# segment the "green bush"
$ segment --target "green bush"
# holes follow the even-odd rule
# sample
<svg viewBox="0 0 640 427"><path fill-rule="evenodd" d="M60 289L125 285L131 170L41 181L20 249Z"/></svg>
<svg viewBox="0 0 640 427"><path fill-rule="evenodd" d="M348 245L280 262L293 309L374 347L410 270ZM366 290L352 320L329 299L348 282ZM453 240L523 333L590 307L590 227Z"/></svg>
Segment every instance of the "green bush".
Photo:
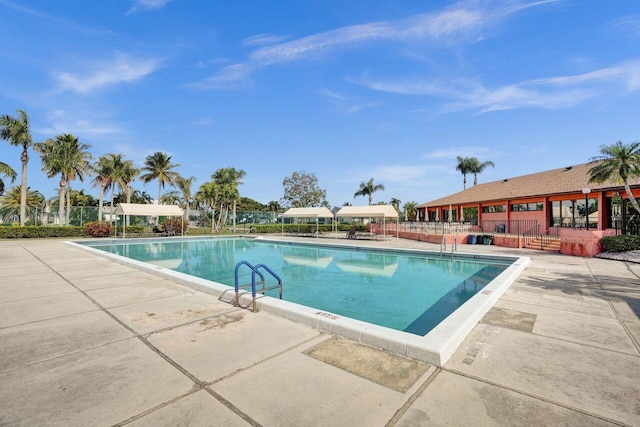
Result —
<svg viewBox="0 0 640 427"><path fill-rule="evenodd" d="M162 223L165 230L166 230L167 223L168 224L170 224L173 229L177 234L181 234L181 231L184 224L184 231L183 229L184 234L187 234L189 227L188 223L187 222L183 222L182 218L178 217L172 217L168 218Z"/></svg>
<svg viewBox="0 0 640 427"><path fill-rule="evenodd" d="M284 229L282 224L255 224L250 226L259 234L274 234L283 232L286 233L312 233L316 231L316 224L284 224ZM331 232L333 229L331 224L322 224L318 226L319 232ZM351 225L347 224L339 224L337 228L337 232L346 232L350 229ZM368 231L368 225L358 224L356 227L356 231ZM244 230L248 231L250 229L246 228L247 229L237 229L240 234Z"/></svg>
<svg viewBox="0 0 640 427"><path fill-rule="evenodd" d="M141 225L130 225L124 227L124 231L128 234L142 233L145 232L145 227ZM112 234L116 232L118 236L121 236L123 232L123 228L120 224L120 226L112 227L113 229Z"/></svg>
<svg viewBox="0 0 640 427"><path fill-rule="evenodd" d="M66 237L85 237L85 232L83 227L73 226L4 226L0 228L0 238L43 238Z"/></svg>
<svg viewBox="0 0 640 427"><path fill-rule="evenodd" d="M111 224L108 222L98 221L90 222L84 225L84 230L87 235L91 237L108 237L112 235L113 231Z"/></svg>
<svg viewBox="0 0 640 427"><path fill-rule="evenodd" d="M630 235L621 235L617 236L609 236L603 237L600 241L605 252L624 252L634 250L640 250L640 236Z"/></svg>

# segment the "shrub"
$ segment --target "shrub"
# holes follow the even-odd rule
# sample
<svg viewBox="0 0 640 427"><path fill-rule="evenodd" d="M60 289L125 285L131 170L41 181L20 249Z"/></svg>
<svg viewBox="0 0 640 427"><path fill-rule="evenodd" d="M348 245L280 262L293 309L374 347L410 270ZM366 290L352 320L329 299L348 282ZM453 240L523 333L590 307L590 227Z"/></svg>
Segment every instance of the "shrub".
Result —
<svg viewBox="0 0 640 427"><path fill-rule="evenodd" d="M112 235L113 230L111 224L108 222L94 221L96 222L90 222L84 225L84 230L87 235L93 237L108 237Z"/></svg>
<svg viewBox="0 0 640 427"><path fill-rule="evenodd" d="M295 233L299 232L306 233L311 233L316 231L316 224L284 224L284 228L282 224L255 224L250 226L255 230L256 233L263 234L274 234L283 232L288 233ZM322 224L317 227L320 232L330 232L333 230L331 224ZM337 229L338 232L346 232L350 229L351 225L347 224L338 224ZM360 224L355 226L357 231L368 231L368 225ZM237 228L238 233L246 232L249 228Z"/></svg>
<svg viewBox="0 0 640 427"><path fill-rule="evenodd" d="M607 236L602 238L600 242L605 252L624 252L634 250L640 250L640 236L630 235L621 235L617 236Z"/></svg>
<svg viewBox="0 0 640 427"><path fill-rule="evenodd" d="M76 226L4 226L0 228L0 238L43 238L66 237L84 237L85 231L82 227Z"/></svg>
<svg viewBox="0 0 640 427"><path fill-rule="evenodd" d="M169 223L173 229L176 233L177 234L181 234L181 232L183 225L183 221L181 217L171 217L166 219L163 223L164 228L166 231L166 227ZM184 228L183 233L187 235L188 228L188 224L185 220L184 224Z"/></svg>

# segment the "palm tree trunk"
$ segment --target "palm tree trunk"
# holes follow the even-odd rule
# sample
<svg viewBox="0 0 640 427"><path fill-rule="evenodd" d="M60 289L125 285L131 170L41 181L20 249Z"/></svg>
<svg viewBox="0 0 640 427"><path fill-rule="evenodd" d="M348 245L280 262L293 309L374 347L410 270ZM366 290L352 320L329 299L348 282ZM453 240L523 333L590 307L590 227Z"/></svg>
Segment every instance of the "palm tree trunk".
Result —
<svg viewBox="0 0 640 427"><path fill-rule="evenodd" d="M109 214L110 222L113 223L114 221L114 211L115 213L114 204L114 195L115 185L112 185L111 191L110 208L110 216ZM117 225L117 220L116 222L116 227Z"/></svg>
<svg viewBox="0 0 640 427"><path fill-rule="evenodd" d="M126 198L128 205L131 201L131 188L129 184L130 183L127 183L126 194ZM127 215L126 218L126 226L129 226L130 224L130 216Z"/></svg>
<svg viewBox="0 0 640 427"><path fill-rule="evenodd" d="M103 203L105 187L106 186L102 185L101 186L99 197L99 205L98 216L97 220L100 221L104 220L103 219Z"/></svg>
<svg viewBox="0 0 640 427"><path fill-rule="evenodd" d="M20 209L20 225L24 226L26 222L27 191L27 165L29 158L27 149L25 148L22 153L21 157L22 167L21 186Z"/></svg>
<svg viewBox="0 0 640 427"><path fill-rule="evenodd" d="M637 199L633 195L627 180L626 179L623 181L625 190L633 207L635 208L638 213L640 213L640 206L638 203Z"/></svg>
<svg viewBox="0 0 640 427"><path fill-rule="evenodd" d="M160 203L162 188L162 180L161 182L159 178L159 187L157 203L155 204L159 205L162 203ZM158 215L155 219L156 224L158 224L159 220L159 216Z"/></svg>
<svg viewBox="0 0 640 427"><path fill-rule="evenodd" d="M211 222L211 228L212 234L215 233L215 210L214 206L216 205L212 205L211 208L211 213L212 217Z"/></svg>
<svg viewBox="0 0 640 427"><path fill-rule="evenodd" d="M66 181L62 178L61 178L59 186L59 207L58 214L59 224L60 226L64 225L64 218L65 192Z"/></svg>
<svg viewBox="0 0 640 427"><path fill-rule="evenodd" d="M70 226L70 213L71 209L70 198L70 194L71 188L68 186L65 191L66 195L66 224Z"/></svg>

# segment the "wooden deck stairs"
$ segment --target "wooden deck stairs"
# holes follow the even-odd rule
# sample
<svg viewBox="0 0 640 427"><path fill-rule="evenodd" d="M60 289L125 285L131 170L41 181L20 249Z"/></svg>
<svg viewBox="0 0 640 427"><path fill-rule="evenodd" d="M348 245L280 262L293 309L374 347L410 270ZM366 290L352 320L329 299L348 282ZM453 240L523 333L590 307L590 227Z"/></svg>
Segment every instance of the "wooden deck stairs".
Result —
<svg viewBox="0 0 640 427"><path fill-rule="evenodd" d="M529 249L538 250L543 250L549 252L560 253L561 249L561 243L559 239L544 239L543 242L541 238L537 238L525 244L525 248Z"/></svg>

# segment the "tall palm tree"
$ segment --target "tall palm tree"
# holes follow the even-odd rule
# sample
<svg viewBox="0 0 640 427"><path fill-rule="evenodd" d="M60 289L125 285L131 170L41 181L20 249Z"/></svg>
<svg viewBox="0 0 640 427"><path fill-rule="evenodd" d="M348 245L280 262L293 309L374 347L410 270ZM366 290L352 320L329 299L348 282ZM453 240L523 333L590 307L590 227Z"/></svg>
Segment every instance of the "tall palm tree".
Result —
<svg viewBox="0 0 640 427"><path fill-rule="evenodd" d="M33 143L30 131L29 119L26 113L22 110L17 110L18 117L14 117L7 115L0 116L0 139L7 140L12 146L21 146L23 150L21 156L22 167L21 184L20 219L20 225L24 227L26 220L27 198L27 165L29 160L28 149Z"/></svg>
<svg viewBox="0 0 640 427"><path fill-rule="evenodd" d="M219 192L218 185L214 182L207 182L202 184L199 189L195 196L195 200L199 203L210 209L212 211L211 222L211 229L212 233L215 232L215 211L219 198Z"/></svg>
<svg viewBox="0 0 640 427"><path fill-rule="evenodd" d="M486 161L481 163L476 157L469 158L469 172L474 175L474 187L478 182L478 177L477 179L478 174L482 173L487 167L495 167L495 164L491 161Z"/></svg>
<svg viewBox="0 0 640 427"><path fill-rule="evenodd" d="M43 166L42 170L51 178L60 173L59 192L60 203L58 212L60 225L64 225L64 219L65 195L68 184L77 178L83 183L85 175L89 176L91 173L91 163L92 157L89 151L90 145L82 143L74 136L70 134L63 134L57 136L55 140L48 139L43 143L34 144L35 151L40 152Z"/></svg>
<svg viewBox="0 0 640 427"><path fill-rule="evenodd" d="M116 186L120 188L121 193L125 195L127 203L130 203L132 195L131 187L131 183L140 172L140 170L134 167L132 160L125 160L123 154L109 154L111 166L110 180L111 182L111 205L113 210L114 204L114 195ZM127 216L126 225L129 225L129 217Z"/></svg>
<svg viewBox="0 0 640 427"><path fill-rule="evenodd" d="M242 179L246 176L246 172L241 169L236 169L232 167L218 169L211 177L216 185L217 185L220 198L220 214L217 228L220 230L227 220L230 207L235 205L239 199L239 185L242 185Z"/></svg>
<svg viewBox="0 0 640 427"><path fill-rule="evenodd" d="M171 201L169 203L175 202L185 208L185 213L187 224L189 220L190 210L190 205L192 202L193 197L192 190L192 184L197 179L193 176L189 178L179 177L176 181L176 185L180 191L173 191L168 193L163 196L163 200Z"/></svg>
<svg viewBox="0 0 640 427"><path fill-rule="evenodd" d="M360 189L354 193L354 198L361 196L368 196L369 204L372 206L373 194L378 191L384 191L385 189L384 185L380 184L373 184L374 178L372 178L367 182L360 182Z"/></svg>
<svg viewBox="0 0 640 427"><path fill-rule="evenodd" d="M466 178L467 174L471 173L471 159L466 157L457 156L456 158L458 163L456 167L456 170L461 172L463 175L463 190L466 190L466 186L467 180Z"/></svg>
<svg viewBox="0 0 640 427"><path fill-rule="evenodd" d="M417 209L418 203L414 201L410 201L412 202L407 202L403 205L403 209L406 215L406 219L408 220L409 218L414 219L417 221L418 210Z"/></svg>
<svg viewBox="0 0 640 427"><path fill-rule="evenodd" d="M6 194L0 197L0 217L7 219L12 217L20 211L21 207L21 197L22 192L20 186L15 186L8 190ZM27 189L27 199L26 210L29 215L35 216L36 209L41 208L44 203L44 197L40 192Z"/></svg>
<svg viewBox="0 0 640 427"><path fill-rule="evenodd" d="M279 212L283 209L278 201L269 201L267 205L267 209L271 212Z"/></svg>
<svg viewBox="0 0 640 427"><path fill-rule="evenodd" d="M158 180L158 204L162 195L162 190L165 186L167 184L174 187L176 179L181 175L177 172L171 170L181 165L171 163L171 156L161 152L155 152L155 153L146 157L142 171L148 172L139 177L146 183L156 179Z"/></svg>
<svg viewBox="0 0 640 427"><path fill-rule="evenodd" d="M103 204L104 194L112 185L112 180L113 158L114 154L110 153L99 157L97 161L93 166L93 172L97 175L92 181L93 187L100 186L99 201L98 218L99 222L103 220Z"/></svg>
<svg viewBox="0 0 640 427"><path fill-rule="evenodd" d="M600 146L600 156L593 157L590 162L598 163L589 170L590 178L590 182L602 183L607 181L622 182L631 203L636 210L640 213L640 206L632 193L628 182L629 178L640 176L640 142L634 142L626 145L619 141L614 144Z"/></svg>
<svg viewBox="0 0 640 427"><path fill-rule="evenodd" d="M392 198L390 201L390 205L392 205L396 210L396 211L400 212L400 208L401 200L400 200L396 198Z"/></svg>
<svg viewBox="0 0 640 427"><path fill-rule="evenodd" d="M17 175L15 171L7 164L0 162L0 175L4 175L10 179L12 184L14 182ZM3 180L1 178L0 181L0 194L1 196L4 192L5 185Z"/></svg>

